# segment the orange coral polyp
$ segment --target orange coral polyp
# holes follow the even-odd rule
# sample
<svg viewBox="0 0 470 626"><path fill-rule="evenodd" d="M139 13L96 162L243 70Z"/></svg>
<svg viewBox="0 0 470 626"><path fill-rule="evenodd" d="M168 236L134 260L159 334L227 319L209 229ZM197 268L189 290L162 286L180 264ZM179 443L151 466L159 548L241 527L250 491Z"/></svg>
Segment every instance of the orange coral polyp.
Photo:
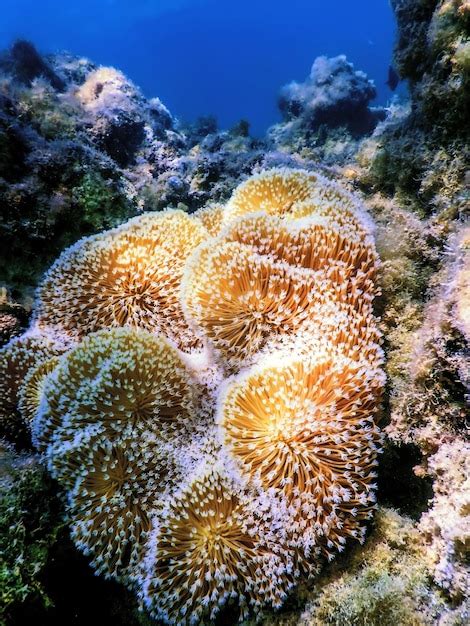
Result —
<svg viewBox="0 0 470 626"><path fill-rule="evenodd" d="M48 272L40 288L36 315L39 326L63 333L75 339L79 339L102 328L128 326L167 336L183 349L190 350L198 346L198 342L187 326L181 310L179 291L186 255L208 235L204 228L181 212L169 212L158 216L144 215L109 233L82 240L63 254ZM172 228L180 230L170 236L169 232ZM179 250L179 255L175 257L174 250Z"/></svg>
<svg viewBox="0 0 470 626"><path fill-rule="evenodd" d="M324 277L321 273L310 273L259 255L251 248L235 243L220 244L212 251L205 249L192 262L194 270L184 288L187 309L192 318L228 362L233 364L242 362L260 350L270 337L295 333L308 316L311 303L325 296L326 288Z"/></svg>
<svg viewBox="0 0 470 626"><path fill-rule="evenodd" d="M13 339L0 349L0 422L7 430L11 427L14 431L22 419L28 421L30 416L28 408L24 414L19 405L23 386L30 372L43 363L59 355L65 351L65 346L54 342L49 336L40 334L27 334Z"/></svg>
<svg viewBox="0 0 470 626"><path fill-rule="evenodd" d="M77 481L71 493L69 507L72 524L72 537L79 547L92 557L92 562L99 572L117 577L135 575L138 569L146 536L151 527L151 517L165 491L169 460L165 459L158 444L142 446L145 440L135 436L132 440L123 439L117 442L105 442L88 448L86 459L82 457L82 468L77 470Z"/></svg>
<svg viewBox="0 0 470 626"><path fill-rule="evenodd" d="M45 399L35 420L34 429L36 445L43 451L55 439L62 441L72 441L75 433L91 427L99 427L106 437L113 440L116 435L138 426L145 426L152 430L158 430L160 438L174 438L180 430L186 432L194 420L194 387L192 379L176 350L162 337L156 337L143 331L121 328L100 331L86 337L80 344L66 355L45 385Z"/></svg>
<svg viewBox="0 0 470 626"><path fill-rule="evenodd" d="M262 212L270 215L287 216L297 204L309 199L313 191L313 185L318 178L316 174L302 170L280 168L266 171L251 177L245 182L238 186L234 192L226 207L223 224L227 224L238 217L254 213Z"/></svg>
<svg viewBox="0 0 470 626"><path fill-rule="evenodd" d="M351 463L351 455L356 455L358 447L362 456L369 446L368 441L364 439L361 426L369 424L375 437L377 436L372 419L377 407L377 391L383 382L379 371L369 381L358 363L319 356L315 359L296 361L288 365L268 366L248 373L231 383L219 410L219 418L226 444L243 468L250 476L259 478L265 489L278 488L290 499L307 494L314 495L318 504L325 500L324 488L331 482L341 482L340 474L348 474L343 486L351 489L352 473L346 469Z"/></svg>
<svg viewBox="0 0 470 626"><path fill-rule="evenodd" d="M316 271L321 270L339 271L341 275L338 279L339 283L351 278L360 280L364 291L374 293L374 281L378 263L378 256L368 240L354 232L348 233L346 229L339 228L327 218L310 217L303 220L286 222L277 217L259 214L235 220L222 231L220 240L239 243L254 248L258 254L270 256L277 260L286 262L290 265Z"/></svg>
<svg viewBox="0 0 470 626"><path fill-rule="evenodd" d="M220 204L211 204L196 211L192 216L195 219L199 219L202 224L211 236L215 236L218 235L221 229L224 215L224 206Z"/></svg>
<svg viewBox="0 0 470 626"><path fill-rule="evenodd" d="M247 617L249 608L259 608L264 602L278 607L293 581L288 569L283 569L284 577L277 577L282 547L276 553L271 551L263 539L252 512L247 509L228 478L218 470L210 469L189 483L187 488L172 501L165 512L155 540L155 563L150 572L146 593L152 614L173 624L202 623L204 619L214 619L229 598L237 598L240 618Z"/></svg>
<svg viewBox="0 0 470 626"><path fill-rule="evenodd" d="M40 404L47 376L52 373L59 363L59 357L53 357L49 359L42 361L30 370L24 378L19 394L18 409L21 414L23 419L26 423L31 424L36 414Z"/></svg>

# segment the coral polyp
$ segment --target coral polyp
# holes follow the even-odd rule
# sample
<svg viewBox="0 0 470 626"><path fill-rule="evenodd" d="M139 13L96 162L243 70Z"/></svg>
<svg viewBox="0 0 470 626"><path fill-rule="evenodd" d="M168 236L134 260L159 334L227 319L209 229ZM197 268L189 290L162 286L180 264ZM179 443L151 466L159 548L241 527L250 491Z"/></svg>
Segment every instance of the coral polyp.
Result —
<svg viewBox="0 0 470 626"><path fill-rule="evenodd" d="M72 441L79 430L99 429L102 437L112 440L117 436L133 430L136 426L157 429L161 439L170 439L181 431L187 431L194 419L194 387L191 377L175 349L162 337L156 337L146 332L123 328L103 330L88 336L76 347L67 354L45 384L45 397L36 418L33 430L37 446L43 450L55 439Z"/></svg>
<svg viewBox="0 0 470 626"><path fill-rule="evenodd" d="M267 342L304 331L310 326L315 327L316 332L330 336L332 343L342 343L341 334L355 335L355 317L364 331L374 333L375 325L370 304L376 293L375 283L378 261L366 220L356 202L327 180L301 171L272 170L249 180L236 190L224 217L225 226L217 237L198 249L188 263L182 291L186 315L229 364L238 367L248 364ZM296 198L285 212L280 207L290 193ZM240 217L230 209L232 202L248 211ZM310 196L299 189L300 182L310 190ZM351 349L358 346L357 338L353 338ZM272 209L262 212L269 200ZM279 209L274 210L275 198ZM245 192L249 197L244 204ZM380 336L376 333L376 344Z"/></svg>
<svg viewBox="0 0 470 626"><path fill-rule="evenodd" d="M376 422L383 383L381 337L373 309L378 261L369 221L358 200L316 172L276 169L253 176L237 188L226 205L211 205L191 216L179 210L141 215L116 228L82 240L64 252L47 273L39 289L33 328L67 344L68 352L56 360L53 353L38 362L27 337L23 352L32 362L5 386L32 425L33 441L66 494L73 540L98 572L131 586L155 618L171 624L207 623L232 610L241 620L268 607L279 607L301 576L315 576L323 560L343 550L348 538L362 539L375 505L375 476L381 437Z"/></svg>
<svg viewBox="0 0 470 626"><path fill-rule="evenodd" d="M317 178L316 174L302 170L279 169L266 171L251 177L237 188L230 199L225 211L223 223L227 224L235 218L252 213L262 212L271 215L277 215L281 216L288 215L296 204L306 200L312 195Z"/></svg>
<svg viewBox="0 0 470 626"><path fill-rule="evenodd" d="M356 230L343 228L330 218L314 214L301 220L284 221L277 217L258 214L249 217L237 219L222 232L221 237L224 241L235 242L252 247L259 255L269 255L278 261L283 261L293 267L299 267L316 271L321 270L329 272L329 279L334 281L334 273L339 274L337 282L354 281L360 283L360 288L366 292L374 293L374 281L378 263L377 255L369 239Z"/></svg>
<svg viewBox="0 0 470 626"><path fill-rule="evenodd" d="M214 619L224 605L236 599L240 619L248 616L250 608L256 610L263 604L279 606L291 582L290 570L279 555L269 549L260 532L262 527L250 508L243 500L243 495L220 470L209 467L187 485L186 489L174 497L164 513L155 535L155 555L146 585L146 595L151 612L156 616L172 624L188 623L193 624L202 623L203 618Z"/></svg>
<svg viewBox="0 0 470 626"><path fill-rule="evenodd" d="M313 276L296 268L292 268L255 253L249 247L234 243L224 243L217 247L212 243L193 258L189 266L189 276L184 285L184 294L188 314L229 364L239 365L259 351L270 337L281 334L293 334L307 317L316 290L318 298L325 290L325 286Z"/></svg>
<svg viewBox="0 0 470 626"><path fill-rule="evenodd" d="M327 528L328 540L340 548L342 543L335 540L340 536L345 537L354 529L359 532L361 520L368 517L375 498L373 494L373 481L380 436L374 421L379 391L383 383L383 376L379 368L374 371L348 359L332 358L319 350L308 359L296 359L289 361L273 353L266 364L260 364L229 383L219 409L219 421L227 448L240 465L241 470L251 478L259 480L265 490L272 488L280 492L295 509L308 513L306 526L302 514L296 530L316 525Z"/></svg>
<svg viewBox="0 0 470 626"><path fill-rule="evenodd" d="M260 478L265 487L282 488L290 498L309 492L313 493L324 480L331 483L337 472L345 471L355 465L359 468L362 462L367 468L372 450L361 449L376 437L373 419L377 401L376 390L383 382L380 373L370 372L370 381L356 363L329 359L320 355L309 361L300 360L284 365L258 366L230 384L220 409L220 422L229 448L249 473ZM368 426L374 435L363 439L361 426Z"/></svg>
<svg viewBox="0 0 470 626"><path fill-rule="evenodd" d="M123 438L114 443L105 440L100 444L92 446L77 465L77 476L75 484L70 493L69 505L73 540L90 557L95 570L108 576L131 576L137 571L146 537L151 526L151 516L161 500L172 474L171 458L166 457L161 446L143 431L139 436L134 435L132 439Z"/></svg>
<svg viewBox="0 0 470 626"><path fill-rule="evenodd" d="M224 205L218 204L211 204L200 209L194 213L194 217L199 219L205 228L211 236L216 236L220 232L224 215Z"/></svg>
<svg viewBox="0 0 470 626"><path fill-rule="evenodd" d="M40 327L63 333L73 339L78 339L102 328L127 326L165 335L188 350L198 343L189 330L182 315L178 296L185 257L206 235L203 227L180 212L169 212L157 215L144 215L108 233L81 240L62 255L45 276L38 293L37 322ZM176 248L182 255L173 255Z"/></svg>
<svg viewBox="0 0 470 626"><path fill-rule="evenodd" d="M35 333L31 333L13 339L0 350L0 424L3 434L8 433L13 436L25 418L26 422L29 417L29 412L24 413L19 406L23 382L27 377L29 373L41 364L46 362L62 353L66 349L63 345L55 342L48 336Z"/></svg>
<svg viewBox="0 0 470 626"><path fill-rule="evenodd" d="M22 383L19 394L18 409L25 422L31 424L38 410L47 376L53 372L59 362L59 357L52 357L52 358L42 361L37 365L29 370Z"/></svg>

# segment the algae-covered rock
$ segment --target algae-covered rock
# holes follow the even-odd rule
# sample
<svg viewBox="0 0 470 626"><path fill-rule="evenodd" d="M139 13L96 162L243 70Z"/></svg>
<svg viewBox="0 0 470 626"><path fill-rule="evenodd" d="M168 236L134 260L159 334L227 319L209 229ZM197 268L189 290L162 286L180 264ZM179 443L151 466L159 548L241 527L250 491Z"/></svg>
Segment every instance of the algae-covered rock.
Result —
<svg viewBox="0 0 470 626"><path fill-rule="evenodd" d="M364 72L355 70L344 55L330 58L323 56L317 57L306 80L301 83L294 81L284 86L281 90L278 102L283 121L271 127L268 131L268 139L270 146L290 152L299 152L303 155L329 163L344 162L352 157L357 148L358 139L370 133L385 116L384 109L375 109L369 105L376 95L375 85Z"/></svg>
<svg viewBox="0 0 470 626"><path fill-rule="evenodd" d="M330 566L313 587L301 589L295 602L297 606L278 615L267 617L263 624L279 626L343 626L347 624L358 626L393 626L399 624L405 626L464 625L469 615L469 608L464 605L454 607L448 604L444 595L433 582L426 558L427 548L421 534L410 518L400 515L394 510L382 507L378 510L369 536L364 545L351 551L347 557Z"/></svg>
<svg viewBox="0 0 470 626"><path fill-rule="evenodd" d="M429 476L433 481L434 496L427 511L421 518L420 527L427 540L427 556L432 564L433 577L451 595L458 598L468 597L470 572L468 565L468 553L470 537L470 512L468 500L469 452L466 432L468 425L470 390L470 349L462 319L465 315L468 256L465 243L467 228L451 236L447 246L447 260L429 282L432 286L428 294L429 300L414 317L413 324L406 328L402 320L396 325L400 332L391 333L394 345L388 364L391 390L390 405L390 422L387 428L388 436L396 442L416 445L424 456L414 471L421 476Z"/></svg>
<svg viewBox="0 0 470 626"><path fill-rule="evenodd" d="M279 100L279 107L286 121L301 118L304 125L314 128L325 122L330 126L343 125L349 127L353 132L364 134L374 128L374 115L367 105L376 97L376 90L373 81L369 80L363 71L355 71L344 55L332 58L321 56L315 59L308 77L304 83L292 82L282 88Z"/></svg>
<svg viewBox="0 0 470 626"><path fill-rule="evenodd" d="M4 443L0 443L0 626L21 626L30 623L59 626L71 620L78 625L99 623L120 626L150 626L150 621L139 610L132 596L119 586L100 579L93 575L84 557L78 554L71 543L65 519L65 512L57 497L57 488L48 476L36 455L23 454L19 455Z"/></svg>
<svg viewBox="0 0 470 626"><path fill-rule="evenodd" d="M392 5L398 21L398 39L395 51L395 61L401 77L408 80L412 107L403 115L393 115L363 148L362 157L370 162L364 182L388 193L399 193L410 199L425 213L438 213L443 221L468 214L468 183L464 182L468 172L470 128L467 113L470 107L470 66L468 59L470 24L470 6L466 0L393 0Z"/></svg>
<svg viewBox="0 0 470 626"><path fill-rule="evenodd" d="M7 626L13 624L12 615L17 605L33 602L47 608L51 602L41 578L47 563L51 546L55 543L62 524L61 508L55 497L51 482L35 456L18 456L4 444L0 445L0 625Z"/></svg>
<svg viewBox="0 0 470 626"><path fill-rule="evenodd" d="M18 296L36 284L39 276L61 250L81 237L118 224L141 210L145 201L138 198L138 190L146 184L140 152L149 153L185 141L174 131L175 121L159 99L148 100L119 72L111 68L97 68L87 61L60 54L45 60L28 42L17 42L0 60L0 206L2 217L0 224L0 282L18 290ZM169 169L169 160L167 155L162 168Z"/></svg>

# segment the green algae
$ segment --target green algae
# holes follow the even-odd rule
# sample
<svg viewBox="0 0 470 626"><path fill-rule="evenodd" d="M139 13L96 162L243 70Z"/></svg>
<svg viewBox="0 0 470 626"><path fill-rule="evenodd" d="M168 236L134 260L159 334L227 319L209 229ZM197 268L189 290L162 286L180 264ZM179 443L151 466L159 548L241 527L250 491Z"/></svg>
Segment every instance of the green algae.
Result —
<svg viewBox="0 0 470 626"><path fill-rule="evenodd" d="M10 624L11 613L16 605L30 602L34 602L46 608L52 604L41 578L48 560L50 547L57 541L58 535L63 525L60 506L53 494L52 482L47 476L45 471L33 461L21 467L9 466L5 477L5 459L1 458L2 480L0 506L0 625L5 626Z"/></svg>

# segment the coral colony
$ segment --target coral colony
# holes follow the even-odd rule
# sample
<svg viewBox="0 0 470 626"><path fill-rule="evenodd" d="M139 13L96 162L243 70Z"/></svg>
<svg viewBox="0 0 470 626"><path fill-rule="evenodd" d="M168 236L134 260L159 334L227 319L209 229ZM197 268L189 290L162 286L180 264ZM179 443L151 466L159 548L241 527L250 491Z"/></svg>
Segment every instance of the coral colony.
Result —
<svg viewBox="0 0 470 626"><path fill-rule="evenodd" d="M178 210L143 214L111 230L81 240L63 253L46 274L38 290L32 328L3 348L0 398L2 419L22 420L32 428L33 441L66 494L73 541L90 559L96 571L133 587L152 615L168 623L195 623L214 618L225 604L231 606L241 619L268 606L279 607L299 578L315 575L323 561L343 550L349 538L364 540L365 523L375 508L375 470L382 437L374 421L384 380L380 334L372 310L378 261L369 221L358 200L319 174L302 170L272 169L253 176L238 187L226 205L211 205L191 215Z"/></svg>

